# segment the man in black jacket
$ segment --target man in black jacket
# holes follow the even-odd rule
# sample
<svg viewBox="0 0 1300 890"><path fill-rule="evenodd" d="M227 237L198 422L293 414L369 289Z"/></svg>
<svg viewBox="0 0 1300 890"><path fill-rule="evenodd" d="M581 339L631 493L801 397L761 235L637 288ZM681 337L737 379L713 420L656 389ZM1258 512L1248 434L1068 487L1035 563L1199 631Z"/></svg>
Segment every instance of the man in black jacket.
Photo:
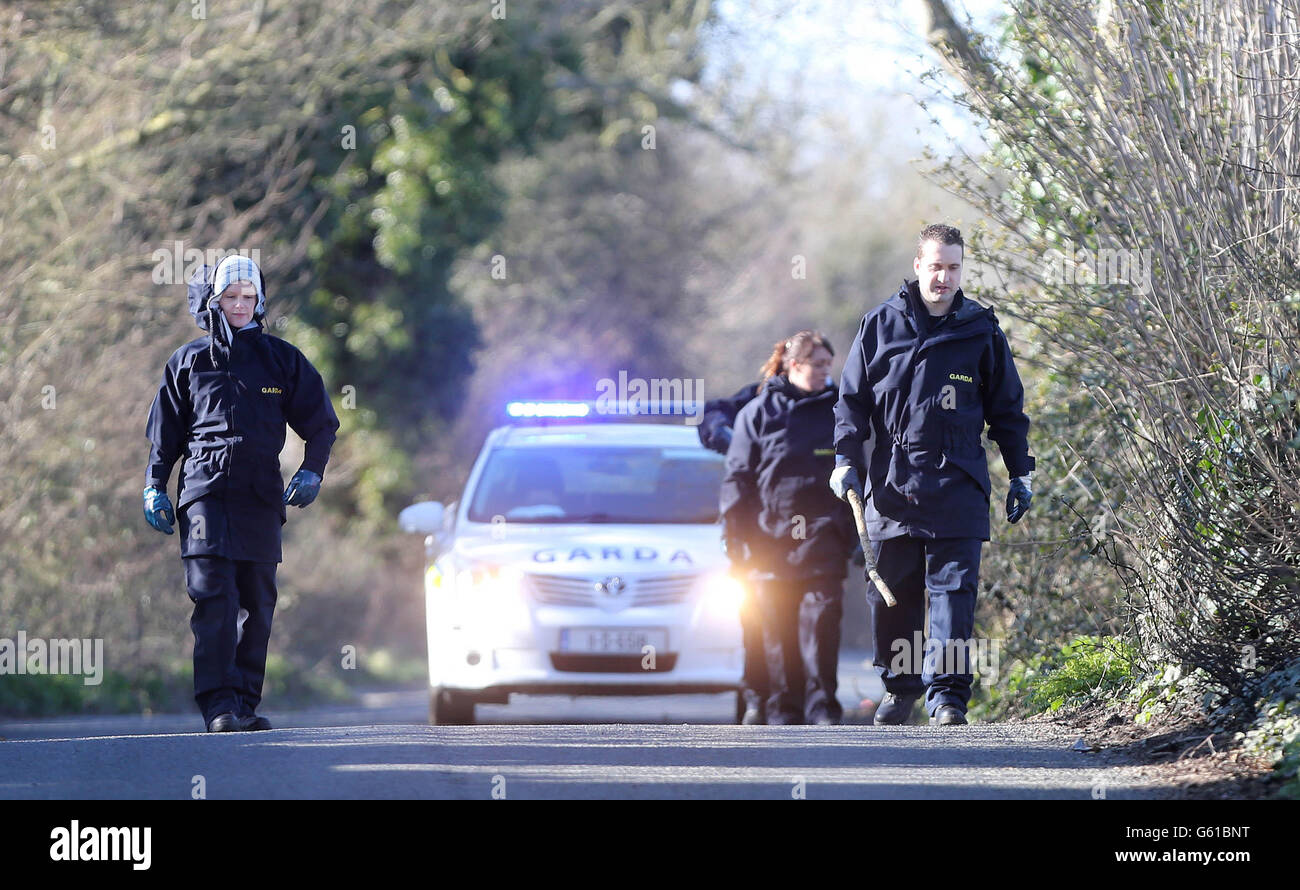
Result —
<svg viewBox="0 0 1300 890"><path fill-rule="evenodd" d="M286 520L286 505L305 507L316 498L339 424L319 373L297 348L262 331L266 304L260 270L251 259L235 256L225 258L209 276L209 266L200 268L189 284L190 312L208 335L189 342L170 356L145 429L151 446L144 493L144 517L157 531L173 535L172 523L179 517L180 545L193 612L195 698L209 732L270 729L270 722L254 713L260 703L272 617L277 596L275 575L281 556L281 526ZM285 443L286 424L305 440L304 460L284 492L278 457ZM173 466L182 457L175 512L165 492Z"/></svg>
<svg viewBox="0 0 1300 890"><path fill-rule="evenodd" d="M1014 524L1029 509L1034 458L1029 456L1022 387L1007 341L992 311L965 297L959 288L965 247L958 229L936 224L921 231L914 268L919 280L905 283L895 296L865 316L845 363L836 413L836 467L830 482L835 495L844 499L851 487L863 497L867 527L880 574L898 599L897 607L886 607L873 584L868 591L877 666L887 693L874 718L877 724L906 723L917 699L925 693L927 710L936 724L964 724L973 682L967 645L972 637L982 541L989 540L990 479L981 437L986 423L1012 478L1006 517ZM929 638L923 653L915 653L929 591Z"/></svg>

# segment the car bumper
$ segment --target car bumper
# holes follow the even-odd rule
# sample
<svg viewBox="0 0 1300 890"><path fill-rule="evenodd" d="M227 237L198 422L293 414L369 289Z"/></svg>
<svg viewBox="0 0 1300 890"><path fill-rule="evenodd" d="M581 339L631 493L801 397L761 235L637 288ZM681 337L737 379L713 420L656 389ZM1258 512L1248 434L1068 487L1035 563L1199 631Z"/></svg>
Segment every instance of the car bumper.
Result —
<svg viewBox="0 0 1300 890"><path fill-rule="evenodd" d="M738 647L658 653L652 661L637 655L593 655L507 647L484 650L467 647L458 666L449 658L443 659L436 672L431 671L431 685L467 691L495 691L499 693L645 695L722 692L738 689L743 665L743 650Z"/></svg>

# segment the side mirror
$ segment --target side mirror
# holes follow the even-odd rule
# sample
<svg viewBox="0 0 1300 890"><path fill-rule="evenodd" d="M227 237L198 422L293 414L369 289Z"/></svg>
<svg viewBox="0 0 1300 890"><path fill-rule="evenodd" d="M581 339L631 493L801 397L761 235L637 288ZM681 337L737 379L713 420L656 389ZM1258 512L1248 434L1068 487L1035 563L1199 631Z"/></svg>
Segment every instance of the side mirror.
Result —
<svg viewBox="0 0 1300 890"><path fill-rule="evenodd" d="M445 512L444 506L439 502L420 502L403 509L398 516L399 525L404 532L431 535L437 535L441 530Z"/></svg>

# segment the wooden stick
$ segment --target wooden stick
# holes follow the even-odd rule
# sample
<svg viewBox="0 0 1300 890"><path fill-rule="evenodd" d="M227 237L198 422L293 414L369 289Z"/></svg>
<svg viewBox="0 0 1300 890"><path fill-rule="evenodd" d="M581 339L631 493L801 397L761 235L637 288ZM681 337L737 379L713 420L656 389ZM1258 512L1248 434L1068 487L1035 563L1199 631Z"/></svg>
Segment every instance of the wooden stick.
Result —
<svg viewBox="0 0 1300 890"><path fill-rule="evenodd" d="M878 572L874 556L866 530L862 500L855 489L849 488L847 492L848 501L852 510L858 534L863 551L868 576L875 586L887 606L892 607L898 603L889 587L881 577Z"/></svg>

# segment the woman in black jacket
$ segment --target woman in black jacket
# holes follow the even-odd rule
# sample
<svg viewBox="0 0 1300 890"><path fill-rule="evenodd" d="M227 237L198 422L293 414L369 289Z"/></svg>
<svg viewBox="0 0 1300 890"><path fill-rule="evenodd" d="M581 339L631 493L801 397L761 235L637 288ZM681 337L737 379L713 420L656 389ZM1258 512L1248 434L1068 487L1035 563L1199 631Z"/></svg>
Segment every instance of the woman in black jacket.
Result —
<svg viewBox="0 0 1300 890"><path fill-rule="evenodd" d="M144 492L144 516L151 526L169 536L177 519L188 594L193 603L195 699L209 732L268 730L271 722L255 712L261 701L267 651L277 592L275 576L281 557L281 527L286 521L286 506L307 507L317 496L339 423L320 375L298 348L263 331L266 311L262 272L253 259L231 255L213 270L202 266L189 282L189 310L206 335L179 347L169 359L145 429L151 445ZM284 492L279 460L288 426L305 440L303 463ZM175 510L166 492L173 466L181 460Z"/></svg>
<svg viewBox="0 0 1300 890"><path fill-rule="evenodd" d="M834 408L839 393L829 379L833 350L823 334L804 330L774 346L759 394L737 414L721 495L724 541L729 557L746 567L760 604L770 686L766 711L768 724L803 723L836 724L843 714L835 694L845 565L856 540L849 508L832 494L828 482L834 465Z"/></svg>

